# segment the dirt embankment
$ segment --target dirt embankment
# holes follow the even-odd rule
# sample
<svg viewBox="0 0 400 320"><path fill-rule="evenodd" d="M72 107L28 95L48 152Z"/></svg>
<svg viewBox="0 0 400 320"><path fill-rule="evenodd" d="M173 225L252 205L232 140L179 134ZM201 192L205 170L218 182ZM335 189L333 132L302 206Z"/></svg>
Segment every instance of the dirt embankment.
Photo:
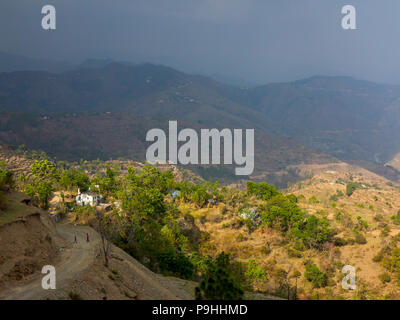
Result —
<svg viewBox="0 0 400 320"><path fill-rule="evenodd" d="M0 290L8 288L13 286L22 280L28 279L31 276L39 272L40 273L43 266L49 264L54 264L57 259L57 248L61 243L56 234L56 229L54 224L48 216L39 212L28 215L17 220L0 226Z"/></svg>
<svg viewBox="0 0 400 320"><path fill-rule="evenodd" d="M93 229L87 226L73 225L65 221L54 223L46 212L40 212L38 208L38 213L29 214L12 222L0 226L0 299L24 300L29 299L68 299L72 298L97 299L193 299L194 283L155 274L119 248L112 246L112 251L109 268L104 266L104 258L101 253L101 242L98 233ZM41 285L44 276L41 272L43 265L53 265L56 269L56 290L44 290ZM86 234L90 234L90 242L86 241Z"/></svg>

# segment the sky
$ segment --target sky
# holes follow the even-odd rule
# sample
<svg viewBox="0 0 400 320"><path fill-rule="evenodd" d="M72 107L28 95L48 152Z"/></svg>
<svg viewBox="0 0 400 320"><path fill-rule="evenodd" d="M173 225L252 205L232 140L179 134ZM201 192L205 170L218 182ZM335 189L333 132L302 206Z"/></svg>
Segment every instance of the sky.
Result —
<svg viewBox="0 0 400 320"><path fill-rule="evenodd" d="M378 82L400 84L400 1L394 0L168 0L0 0L0 51L25 55L29 57L58 59L75 62L90 58L109 58L137 63L149 62L167 65L186 72L210 75L217 74L258 84L296 80L316 75L343 75ZM42 6L51 4L56 8L57 30L43 30L41 26ZM357 30L344 30L341 25L342 15L341 10L344 5L352 5L356 8Z"/></svg>

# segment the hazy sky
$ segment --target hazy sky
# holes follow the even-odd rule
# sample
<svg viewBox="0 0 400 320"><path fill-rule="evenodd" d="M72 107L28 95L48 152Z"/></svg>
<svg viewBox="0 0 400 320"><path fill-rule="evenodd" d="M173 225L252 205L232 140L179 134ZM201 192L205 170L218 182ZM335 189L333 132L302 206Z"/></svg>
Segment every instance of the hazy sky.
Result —
<svg viewBox="0 0 400 320"><path fill-rule="evenodd" d="M317 74L326 75L347 75L380 82L400 83L400 0L166 0L0 0L0 51L22 54L32 57L43 57L76 61L88 58L110 58L140 62L147 61L169 65L184 71L208 74L222 74L259 83L299 79ZM53 4L57 11L57 30L46 31L41 28L41 7L47 4ZM341 7L347 4L355 5L357 12L357 30L343 30L341 26Z"/></svg>

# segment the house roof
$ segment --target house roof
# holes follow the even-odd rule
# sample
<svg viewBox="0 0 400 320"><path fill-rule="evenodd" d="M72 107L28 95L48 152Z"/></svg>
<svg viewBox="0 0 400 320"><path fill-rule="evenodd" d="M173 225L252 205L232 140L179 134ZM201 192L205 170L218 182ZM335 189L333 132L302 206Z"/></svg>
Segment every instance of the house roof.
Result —
<svg viewBox="0 0 400 320"><path fill-rule="evenodd" d="M83 194L87 195L92 196L95 197L93 196L98 196L100 195L92 191L88 190L89 191L82 192L81 195L85 195Z"/></svg>

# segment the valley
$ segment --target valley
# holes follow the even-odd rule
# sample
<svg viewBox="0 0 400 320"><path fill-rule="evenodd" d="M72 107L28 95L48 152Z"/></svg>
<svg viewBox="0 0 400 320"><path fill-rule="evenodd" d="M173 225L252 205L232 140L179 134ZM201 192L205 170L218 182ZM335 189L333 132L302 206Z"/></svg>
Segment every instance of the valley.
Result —
<svg viewBox="0 0 400 320"><path fill-rule="evenodd" d="M26 235L18 250L3 247L0 256L8 258L8 264L0 263L0 268L8 268L0 280L0 296L9 299L191 299L197 297L196 287L210 275L211 266L227 255L230 261L225 270L247 299L400 299L396 262L399 233L400 185L361 167L338 161L321 164L305 164L297 167L299 174L307 178L292 184L281 193L272 186L250 182L246 185L225 187L207 182L188 171L183 171L174 165L159 165L152 167L123 159L104 162L100 161L73 163L60 162L55 168L60 174L59 178L49 178L53 187L49 200L49 212L37 206L44 206L37 194L29 196L2 188L2 194L9 200L0 212L1 232L22 234L15 226L26 226ZM27 159L3 144L1 155L2 166L28 178L15 177L15 188L23 191L29 182L34 186L37 173L33 168L39 163L45 164L47 160ZM86 181L102 195L107 205L100 208L82 207L66 211L65 203L75 198L77 187L74 181ZM40 288L40 264L54 263L59 271L59 289L47 292ZM113 223L107 238L113 243L108 266L104 266L104 256L97 217L100 212ZM356 268L357 290L344 290L340 282L344 275L341 271L344 264ZM50 247L32 251L30 243L38 227L42 229L41 236ZM158 232L142 239L140 230L151 230L153 218L160 223ZM141 189L146 192L161 193L155 202L148 202L146 194ZM62 180L74 172L82 172L81 180ZM174 199L169 191L172 186L181 193ZM91 242L86 244L83 237L88 231L91 235ZM33 204L22 204L20 199L30 198ZM61 215L62 220L56 223L52 221L54 215ZM35 222L33 212L42 222L42 226ZM136 222L132 225L125 217L133 217ZM73 242L74 234L78 236L78 245ZM111 206L112 211L104 211L105 206ZM60 192L66 197L61 201ZM140 195L140 202L135 202Z"/></svg>
<svg viewBox="0 0 400 320"><path fill-rule="evenodd" d="M10 228L30 220L32 213L52 222L41 231L52 236L48 247L39 250L46 255L40 257L25 244L9 264L3 264L6 276L0 279L0 297L17 299L208 299L399 299L398 245L400 230L399 111L400 88L395 86L377 84L346 77L314 77L289 83L277 83L251 88L238 88L217 82L206 77L186 74L167 67L149 64L134 65L109 62L83 65L77 69L55 73L40 71L0 73L0 157L4 178L0 216L0 223ZM200 138L203 129L254 129L254 172L248 177L235 176L235 165L174 165L165 161L152 165L146 163L146 153L152 141L146 141L146 133L155 128L168 132L170 121L178 121L177 131L191 127ZM60 276L60 288L49 294L38 286L40 263L45 260L53 262L68 276ZM342 288L343 266L354 266L358 285L354 291ZM75 200L81 191L98 195L102 204L79 207ZM93 242L76 245L71 241L76 234L81 239L88 230L93 236ZM227 291L209 284L221 280L232 289ZM13 257L12 251L5 251L1 257ZM112 253L108 256L105 243L110 243ZM21 204L22 198L31 205Z"/></svg>
<svg viewBox="0 0 400 320"><path fill-rule="evenodd" d="M180 128L192 128L199 134L201 129L230 128L255 129L255 170L252 179L263 178L280 187L302 178L289 168L300 164L327 163L337 159L358 165L395 181L400 178L399 170L389 164L400 149L399 106L400 86L377 84L348 77L329 77L317 76L288 83L274 83L246 89L220 83L207 77L187 74L165 66L149 64L132 65L110 61L99 65L83 65L77 69L56 73L40 71L20 71L0 74L0 140L15 147L24 145L30 149L45 151L49 156L69 161L117 158L121 157L141 161L145 160L145 151L150 144L145 141L146 133L153 128L167 129L169 120L178 121ZM235 182L233 167L220 166L210 169L218 178L227 182ZM206 178L209 167L196 166L196 172Z"/></svg>

